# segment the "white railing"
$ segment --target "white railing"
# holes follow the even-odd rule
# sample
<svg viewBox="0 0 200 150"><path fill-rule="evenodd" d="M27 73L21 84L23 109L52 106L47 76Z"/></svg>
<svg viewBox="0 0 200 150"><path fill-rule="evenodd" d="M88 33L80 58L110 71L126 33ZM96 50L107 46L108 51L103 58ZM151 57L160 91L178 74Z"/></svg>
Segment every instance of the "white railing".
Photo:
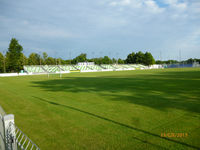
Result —
<svg viewBox="0 0 200 150"><path fill-rule="evenodd" d="M15 125L14 120L14 115L10 114L6 115L6 114L0 106L0 150L40 150L40 148L34 143L33 143L31 139L26 136L28 135L26 135Z"/></svg>
<svg viewBox="0 0 200 150"><path fill-rule="evenodd" d="M15 125L16 142L17 144L18 149L25 150L40 150L40 149L36 144L32 142L30 138L29 138Z"/></svg>

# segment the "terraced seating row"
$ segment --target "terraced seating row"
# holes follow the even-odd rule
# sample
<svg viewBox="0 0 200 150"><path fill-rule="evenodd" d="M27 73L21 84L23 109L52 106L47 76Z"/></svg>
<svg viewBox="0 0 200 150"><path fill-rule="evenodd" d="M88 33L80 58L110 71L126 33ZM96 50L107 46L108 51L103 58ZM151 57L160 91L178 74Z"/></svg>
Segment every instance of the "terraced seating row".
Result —
<svg viewBox="0 0 200 150"><path fill-rule="evenodd" d="M78 69L75 68L71 65L60 65L59 67L65 71L76 70Z"/></svg>
<svg viewBox="0 0 200 150"><path fill-rule="evenodd" d="M146 66L138 64L115 64L111 65L105 64L101 64L103 65L73 65L58 65L60 66L54 65L48 65L36 66L38 65L32 66L24 66L24 70L29 73L49 73L54 73L62 71L73 71L78 70L82 71L97 70L107 70L105 69L114 70L120 70L137 69L145 69L146 67Z"/></svg>
<svg viewBox="0 0 200 150"><path fill-rule="evenodd" d="M87 67L93 70L102 70L103 68L98 65L88 65Z"/></svg>
<svg viewBox="0 0 200 150"><path fill-rule="evenodd" d="M142 69L146 68L146 66L138 64L131 64L128 66L130 66L136 69Z"/></svg>
<svg viewBox="0 0 200 150"><path fill-rule="evenodd" d="M106 69L117 69L111 65L102 64L101 66Z"/></svg>
<svg viewBox="0 0 200 150"><path fill-rule="evenodd" d="M75 67L79 70L83 71L84 70L92 70L90 68L86 66L82 66L76 65Z"/></svg>
<svg viewBox="0 0 200 150"><path fill-rule="evenodd" d="M125 65L113 65L113 67L115 67L117 69L126 69Z"/></svg>
<svg viewBox="0 0 200 150"><path fill-rule="evenodd" d="M134 68L132 66L124 64L123 66L129 69Z"/></svg>
<svg viewBox="0 0 200 150"><path fill-rule="evenodd" d="M28 71L26 72L35 73L45 73L45 70L40 66L24 66L24 70Z"/></svg>
<svg viewBox="0 0 200 150"><path fill-rule="evenodd" d="M50 65L48 66L46 65L41 67L45 68L43 69L46 70L46 71L51 73L58 72L62 71L60 67L59 69L59 66L54 66Z"/></svg>

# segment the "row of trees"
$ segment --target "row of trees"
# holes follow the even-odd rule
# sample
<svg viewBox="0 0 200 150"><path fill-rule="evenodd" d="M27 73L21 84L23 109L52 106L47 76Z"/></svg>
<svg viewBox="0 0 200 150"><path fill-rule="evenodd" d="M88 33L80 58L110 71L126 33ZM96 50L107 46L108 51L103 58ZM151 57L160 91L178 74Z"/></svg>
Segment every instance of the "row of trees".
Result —
<svg viewBox="0 0 200 150"><path fill-rule="evenodd" d="M112 59L107 56L96 58L89 59L87 58L87 54L83 53L71 60L64 60L60 58L57 58L49 57L47 53L45 52L40 55L36 53L31 53L27 58L23 53L23 47L17 42L19 41L14 38L12 38L10 42L8 50L5 55L5 57L0 51L0 72L18 72L21 70L23 70L23 66L26 65L54 65L61 64L59 65L70 64L76 64L79 62L95 62L95 64L123 64L128 63L130 64L135 63L139 64L150 65L155 63L155 61L151 53L147 52L145 54L140 51L137 53L132 52L134 53L129 54L125 60L112 58Z"/></svg>
<svg viewBox="0 0 200 150"><path fill-rule="evenodd" d="M71 64L77 64L79 62L94 62L94 63L99 65L102 64L124 64L125 62L125 61L119 58L119 59L112 58L112 59L107 56L97 58L87 59L87 54L81 54L75 58L71 60Z"/></svg>

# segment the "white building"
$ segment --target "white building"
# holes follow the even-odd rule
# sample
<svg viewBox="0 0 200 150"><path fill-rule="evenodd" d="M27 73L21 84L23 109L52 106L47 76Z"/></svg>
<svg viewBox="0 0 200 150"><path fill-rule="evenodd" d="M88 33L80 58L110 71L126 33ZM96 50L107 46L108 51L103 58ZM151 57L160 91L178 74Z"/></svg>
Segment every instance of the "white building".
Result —
<svg viewBox="0 0 200 150"><path fill-rule="evenodd" d="M76 65L82 66L93 65L95 65L94 62L81 62Z"/></svg>
<svg viewBox="0 0 200 150"><path fill-rule="evenodd" d="M158 64L154 64L154 65L149 66L149 69L159 69L164 68L162 65Z"/></svg>

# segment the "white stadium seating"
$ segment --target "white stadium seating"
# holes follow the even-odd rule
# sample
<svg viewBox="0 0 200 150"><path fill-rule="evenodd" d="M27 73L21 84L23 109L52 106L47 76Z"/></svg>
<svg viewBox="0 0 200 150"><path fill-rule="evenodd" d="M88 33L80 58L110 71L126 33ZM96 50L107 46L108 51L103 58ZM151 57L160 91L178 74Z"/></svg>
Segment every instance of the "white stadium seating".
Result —
<svg viewBox="0 0 200 150"><path fill-rule="evenodd" d="M40 65L42 66L37 65L25 66L24 67L25 72L34 74L45 73L55 73L75 71L85 72L102 71L126 70L144 69L146 68L146 66L139 64L110 64L92 65L88 64L90 65Z"/></svg>

